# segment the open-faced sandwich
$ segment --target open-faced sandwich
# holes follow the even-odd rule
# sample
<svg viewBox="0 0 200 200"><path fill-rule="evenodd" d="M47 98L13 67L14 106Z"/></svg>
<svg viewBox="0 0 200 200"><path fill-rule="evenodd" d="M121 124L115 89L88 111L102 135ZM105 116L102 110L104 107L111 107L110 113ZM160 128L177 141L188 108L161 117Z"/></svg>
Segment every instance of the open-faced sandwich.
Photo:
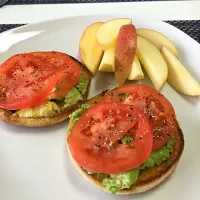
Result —
<svg viewBox="0 0 200 200"><path fill-rule="evenodd" d="M69 123L67 140L70 156L73 163L81 174L91 182L101 189L114 194L130 194L144 192L156 186L166 179L175 169L180 159L184 146L184 140L182 132L177 122L175 112L170 102L160 93L149 86L141 84L129 84L113 89L96 96L83 105L77 110L71 114Z"/></svg>
<svg viewBox="0 0 200 200"><path fill-rule="evenodd" d="M90 85L91 76L87 69L79 62L75 59L66 54L58 52L33 52L29 53L24 53L13 56L4 62L0 67L0 119L4 120L10 123L22 126L37 127L56 124L66 119L73 111L77 109L79 104L83 102L87 97Z"/></svg>

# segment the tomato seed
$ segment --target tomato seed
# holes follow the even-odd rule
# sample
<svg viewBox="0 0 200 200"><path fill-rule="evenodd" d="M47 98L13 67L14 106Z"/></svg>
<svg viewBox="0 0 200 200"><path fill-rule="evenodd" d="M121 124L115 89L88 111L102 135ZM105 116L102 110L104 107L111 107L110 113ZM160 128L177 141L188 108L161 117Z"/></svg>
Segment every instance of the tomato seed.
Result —
<svg viewBox="0 0 200 200"><path fill-rule="evenodd" d="M114 128L115 126L115 124L111 124L111 128Z"/></svg>

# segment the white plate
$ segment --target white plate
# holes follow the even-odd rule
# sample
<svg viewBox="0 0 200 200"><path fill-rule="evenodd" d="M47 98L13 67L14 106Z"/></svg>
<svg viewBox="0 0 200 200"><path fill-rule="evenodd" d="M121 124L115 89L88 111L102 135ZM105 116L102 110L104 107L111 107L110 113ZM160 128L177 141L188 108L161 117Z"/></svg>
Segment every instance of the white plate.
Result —
<svg viewBox="0 0 200 200"><path fill-rule="evenodd" d="M85 180L76 170L70 161L65 142L67 126L67 121L52 127L40 128L24 128L11 125L0 121L0 199L3 200L62 200L71 199L80 200L85 199L89 200L114 199L131 199L136 198L140 200L146 199L151 200L170 200L168 199L186 200L190 199L195 200L200 200L200 175L199 171L200 163L200 158L199 154L200 150L200 97L188 97L178 94L167 83L162 91L174 106L182 129L185 137L185 149L178 167L173 175L157 188L143 194L135 195L130 195L123 197L110 195L100 190ZM93 22L106 20L119 17L121 16L89 16L70 18L57 20L35 24L12 30L4 33L0 35L0 62L2 62L13 54L32 51L49 51L54 50L64 52L76 57L78 56L79 39L86 26ZM200 45L188 36L179 30L163 22L146 19L137 18L132 16L125 16L132 18L137 28L142 27L149 28L160 31L171 39L177 47L179 52L179 58L193 75L200 81ZM109 87L115 84L112 75L99 73L93 80L90 97ZM151 84L147 78L143 82Z"/></svg>

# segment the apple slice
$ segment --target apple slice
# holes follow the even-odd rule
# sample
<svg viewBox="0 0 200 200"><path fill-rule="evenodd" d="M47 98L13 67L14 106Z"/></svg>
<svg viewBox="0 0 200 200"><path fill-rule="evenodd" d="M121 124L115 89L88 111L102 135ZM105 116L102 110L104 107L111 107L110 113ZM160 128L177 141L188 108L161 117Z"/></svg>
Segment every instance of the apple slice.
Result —
<svg viewBox="0 0 200 200"><path fill-rule="evenodd" d="M105 51L102 59L100 64L99 71L106 72L115 72L115 46L114 46L110 48L106 51Z"/></svg>
<svg viewBox="0 0 200 200"><path fill-rule="evenodd" d="M99 64L101 60L103 53L103 52L99 44L96 39L96 35L97 29L104 23L102 22L98 22L92 24L87 27L81 37L79 45L79 49L80 57L82 62L88 69L93 75L95 75L97 70L98 70Z"/></svg>
<svg viewBox="0 0 200 200"><path fill-rule="evenodd" d="M140 80L144 78L144 75L142 70L141 65L139 61L137 56L135 55L134 61L132 65L131 71L127 79L130 80Z"/></svg>
<svg viewBox="0 0 200 200"><path fill-rule="evenodd" d="M170 85L177 91L186 95L195 96L199 96L200 94L200 85L189 73L177 58L164 46L162 46L161 51L161 52L167 63L168 67L168 76L167 80Z"/></svg>
<svg viewBox="0 0 200 200"><path fill-rule="evenodd" d="M115 47L111 47L113 48L108 49L104 54L100 64L99 71L106 72L115 72ZM144 78L144 75L139 61L136 55L135 54L135 58L132 65L131 71L127 79L130 80L139 80Z"/></svg>
<svg viewBox="0 0 200 200"><path fill-rule="evenodd" d="M118 84L121 85L123 84L129 75L131 71L132 66L136 52L137 42L137 38L136 29L134 25L130 24L128 25L123 25L120 29L117 39L116 43L115 56L115 78Z"/></svg>
<svg viewBox="0 0 200 200"><path fill-rule="evenodd" d="M131 24L132 22L132 20L128 18L120 18L116 19L110 20L101 25L98 29L96 35L97 40L101 46L101 48L105 51L111 47L115 42L117 38L119 31L121 27L122 26L127 24Z"/></svg>
<svg viewBox="0 0 200 200"><path fill-rule="evenodd" d="M177 58L178 56L178 52L174 44L165 36L159 32L149 29L137 29L137 34L141 36L146 39L152 43L160 50L163 45L167 47Z"/></svg>
<svg viewBox="0 0 200 200"><path fill-rule="evenodd" d="M162 55L158 49L150 42L142 37L138 36L137 37L137 49L136 53L139 59L143 66L144 66L145 70L153 83L153 84L158 91L160 91L164 85L167 79L168 74L168 70L167 65Z"/></svg>

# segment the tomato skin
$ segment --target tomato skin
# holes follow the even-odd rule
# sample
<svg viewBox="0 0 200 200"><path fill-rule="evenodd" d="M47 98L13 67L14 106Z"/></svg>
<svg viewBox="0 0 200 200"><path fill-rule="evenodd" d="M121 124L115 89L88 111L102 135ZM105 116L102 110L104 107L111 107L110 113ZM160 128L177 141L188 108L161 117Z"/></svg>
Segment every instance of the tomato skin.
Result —
<svg viewBox="0 0 200 200"><path fill-rule="evenodd" d="M125 104L133 105L140 109L145 115L149 120L152 126L153 130L153 152L159 149L167 143L173 134L177 127L176 121L176 117L174 109L170 102L160 93L151 87L147 85L141 84L128 84L112 90L107 93L102 100L102 102L113 101L118 101ZM128 94L126 98L120 101L119 94Z"/></svg>
<svg viewBox="0 0 200 200"><path fill-rule="evenodd" d="M152 129L147 119L142 112L130 105L114 103L101 103L93 106L83 113L79 120L75 124L67 139L70 151L72 156L80 166L92 171L102 173L111 174L115 174L130 170L139 166L147 159L151 152L153 140L152 135ZM134 138L131 143L131 145L123 144L119 145L118 142L125 134L132 134ZM135 129L131 128L135 127Z"/></svg>
<svg viewBox="0 0 200 200"><path fill-rule="evenodd" d="M56 98L66 93L73 87L77 84L80 78L80 71L77 65L73 63L73 67L65 67L67 64L67 62L71 62L70 57L64 54L60 53L56 53L54 54L59 54L57 61L61 63L57 64L54 62L48 62L44 59L31 53L25 53L13 56L4 62L0 67L0 107L9 110L17 110L41 104L41 103L45 102L48 97L52 96ZM44 57L52 58L54 53L45 52L40 52L39 55L44 55ZM51 92L56 85L57 89L55 93Z"/></svg>
<svg viewBox="0 0 200 200"><path fill-rule="evenodd" d="M24 54L19 54L12 57L2 64L0 68L0 72L3 74L0 78L1 92L0 91L1 96L0 101L0 107L10 110L16 110L29 107L35 105L37 105L45 101L47 96L49 95L60 77L60 75L50 76L57 71L51 66L45 62L41 60L35 59L34 55ZM44 76L42 71L37 70L40 66L44 66L45 68L50 69L48 74L47 72ZM34 92L39 91L41 92Z"/></svg>
<svg viewBox="0 0 200 200"><path fill-rule="evenodd" d="M54 99L58 98L64 94L65 94L73 87L79 82L80 78L80 71L77 62L72 59L71 57L66 54L59 52L54 52L56 51L52 52L33 52L30 54L34 55L34 56L44 60L44 61L54 65L55 66L64 74L63 78L62 78L57 82L56 86L57 90L51 94L50 98Z"/></svg>

